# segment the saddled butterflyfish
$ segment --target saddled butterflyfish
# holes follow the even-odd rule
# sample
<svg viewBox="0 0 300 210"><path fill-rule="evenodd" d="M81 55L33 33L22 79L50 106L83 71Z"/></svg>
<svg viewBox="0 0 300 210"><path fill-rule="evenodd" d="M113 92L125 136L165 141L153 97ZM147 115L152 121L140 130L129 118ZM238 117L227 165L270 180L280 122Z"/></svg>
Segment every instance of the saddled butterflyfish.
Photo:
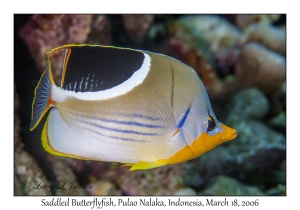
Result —
<svg viewBox="0 0 300 210"><path fill-rule="evenodd" d="M69 157L78 159L125 163L125 166L131 166L130 170L140 170L180 163L197 157L224 142L234 139L237 135L235 130L219 122L214 113L205 88L197 73L190 67L171 57L146 51L108 46L92 45L76 45L71 44L56 48L46 53L48 58L46 70L43 74L36 88L32 108L32 118L30 129L33 130L39 123L45 114L50 110L41 135L42 145L46 151L53 155ZM57 86L53 79L50 58L50 54L59 50L64 50L64 61L62 65L62 74L61 85Z"/></svg>

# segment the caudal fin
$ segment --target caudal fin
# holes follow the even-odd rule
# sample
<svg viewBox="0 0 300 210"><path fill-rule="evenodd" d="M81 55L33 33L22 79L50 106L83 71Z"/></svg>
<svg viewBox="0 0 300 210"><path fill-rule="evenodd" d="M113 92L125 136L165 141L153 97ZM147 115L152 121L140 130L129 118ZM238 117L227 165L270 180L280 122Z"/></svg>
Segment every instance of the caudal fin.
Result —
<svg viewBox="0 0 300 210"><path fill-rule="evenodd" d="M35 90L35 95L33 100L32 109L32 114L30 128L31 132L37 126L47 111L51 108L51 104L53 105L54 103L51 98L51 94L50 93L51 89L51 85L54 84L53 78L51 73L50 62L48 57L48 66L46 70L42 75L38 84Z"/></svg>

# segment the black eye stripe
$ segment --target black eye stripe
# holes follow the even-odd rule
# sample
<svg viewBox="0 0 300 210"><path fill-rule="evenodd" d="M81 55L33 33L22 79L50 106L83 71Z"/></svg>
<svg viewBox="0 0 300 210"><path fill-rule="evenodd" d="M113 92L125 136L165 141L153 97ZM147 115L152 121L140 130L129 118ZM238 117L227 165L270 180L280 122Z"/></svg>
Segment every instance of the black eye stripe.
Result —
<svg viewBox="0 0 300 210"><path fill-rule="evenodd" d="M209 120L208 123L208 127L211 128L215 126L214 124L215 122L211 120Z"/></svg>

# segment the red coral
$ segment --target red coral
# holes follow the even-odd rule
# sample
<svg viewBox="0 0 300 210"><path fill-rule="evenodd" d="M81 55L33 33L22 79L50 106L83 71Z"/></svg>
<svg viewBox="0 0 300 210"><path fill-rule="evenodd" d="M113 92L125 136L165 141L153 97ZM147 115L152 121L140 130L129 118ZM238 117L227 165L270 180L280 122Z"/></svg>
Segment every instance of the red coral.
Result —
<svg viewBox="0 0 300 210"><path fill-rule="evenodd" d="M45 70L46 64L46 58L45 53L50 50L54 48L65 44L72 43L82 43L86 41L87 37L90 32L91 28L92 15L34 15L28 23L20 30L20 34L21 38L25 41L36 63L38 70L42 72ZM58 53L54 53L51 62L53 70L53 74L57 84L60 77L63 60L63 55L62 57L59 51Z"/></svg>
<svg viewBox="0 0 300 210"><path fill-rule="evenodd" d="M205 57L194 48L189 46L180 39L175 37L174 37L170 39L169 44L172 50L172 55L185 63L194 69L198 74L202 80L207 89L208 93L212 90L213 86L219 84L219 79L215 71L212 66L205 58Z"/></svg>

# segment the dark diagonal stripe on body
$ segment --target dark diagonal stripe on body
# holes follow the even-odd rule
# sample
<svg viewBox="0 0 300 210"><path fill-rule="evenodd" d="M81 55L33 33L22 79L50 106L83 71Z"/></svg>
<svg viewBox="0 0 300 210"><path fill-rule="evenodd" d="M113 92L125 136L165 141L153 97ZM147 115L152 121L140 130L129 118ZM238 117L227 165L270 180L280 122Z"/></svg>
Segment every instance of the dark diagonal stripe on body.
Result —
<svg viewBox="0 0 300 210"><path fill-rule="evenodd" d="M125 130L113 128L107 127L93 123L87 122L84 123L103 129L122 133L134 134L148 136L155 136L159 134L156 133L151 133L141 132L130 130Z"/></svg>
<svg viewBox="0 0 300 210"><path fill-rule="evenodd" d="M145 124L137 122L125 121L114 120L110 120L102 118L96 118L98 117L92 119L98 120L104 122L115 123L117 124L130 125L142 127L151 128L164 128L164 126L149 124Z"/></svg>
<svg viewBox="0 0 300 210"><path fill-rule="evenodd" d="M160 118L150 117L152 116L147 116L140 114L121 114L119 115L132 117L146 119L156 121L160 120Z"/></svg>
<svg viewBox="0 0 300 210"><path fill-rule="evenodd" d="M130 121L112 120L103 118L95 117L91 117L80 114L76 112L70 111L77 116L82 117L80 118L85 118L98 121L106 122L110 123L114 123L122 125L129 125L141 127L157 129L162 128L164 128L164 126L158 125L149 124L131 121ZM157 118L147 117L150 118L153 120L157 120L160 118ZM142 118L145 118L145 116L142 116ZM121 115L123 115L122 113ZM141 116L140 114L139 116Z"/></svg>
<svg viewBox="0 0 300 210"><path fill-rule="evenodd" d="M106 137L107 137L119 140L129 141L140 142L147 142L147 140L142 140L127 138L119 137L115 136L107 135L101 133L88 128L85 128L85 129L94 133L101 136Z"/></svg>

